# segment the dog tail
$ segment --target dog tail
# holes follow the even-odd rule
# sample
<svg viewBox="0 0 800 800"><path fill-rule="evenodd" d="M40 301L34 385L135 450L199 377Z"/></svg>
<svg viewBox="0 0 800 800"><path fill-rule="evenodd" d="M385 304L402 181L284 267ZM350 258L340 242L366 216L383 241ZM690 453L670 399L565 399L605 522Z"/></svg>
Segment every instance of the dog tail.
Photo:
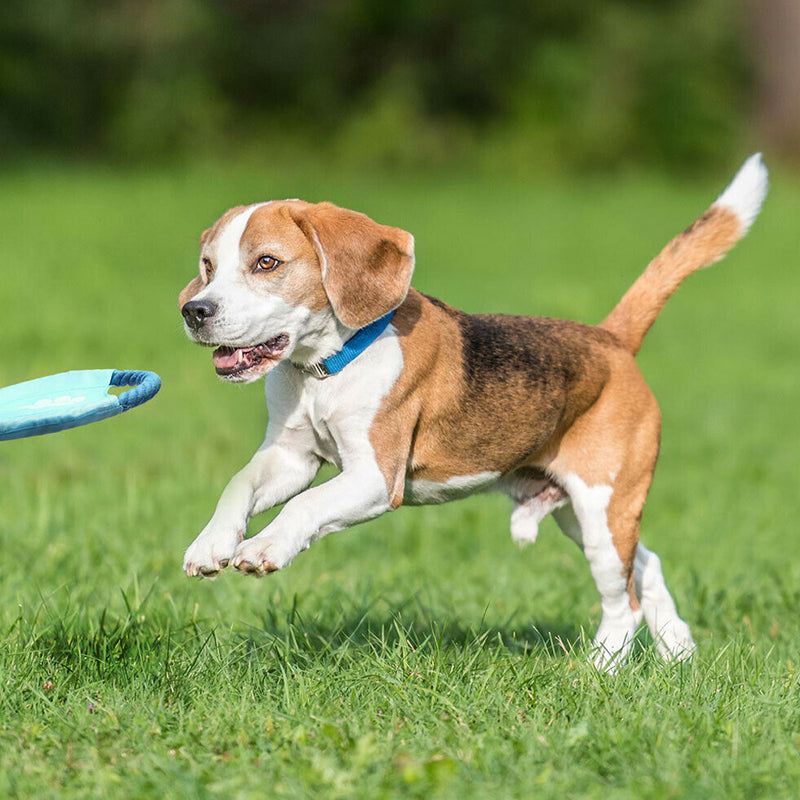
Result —
<svg viewBox="0 0 800 800"><path fill-rule="evenodd" d="M759 212L768 189L768 173L759 152L746 160L725 190L704 214L670 242L651 262L600 326L614 334L623 345L635 355L638 351L646 334L671 296L688 275L719 260L746 234Z"/></svg>

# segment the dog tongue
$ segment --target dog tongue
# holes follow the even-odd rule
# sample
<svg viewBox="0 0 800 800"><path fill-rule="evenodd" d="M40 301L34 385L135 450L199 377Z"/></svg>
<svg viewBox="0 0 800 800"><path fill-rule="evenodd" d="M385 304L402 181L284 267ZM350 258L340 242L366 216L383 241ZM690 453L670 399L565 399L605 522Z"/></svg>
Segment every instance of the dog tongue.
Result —
<svg viewBox="0 0 800 800"><path fill-rule="evenodd" d="M247 369L258 364L265 358L279 358L282 352L286 349L289 339L288 334L281 334L265 342L254 346L239 348L235 348L227 346L220 346L213 352L213 362L217 371L225 373Z"/></svg>
<svg viewBox="0 0 800 800"><path fill-rule="evenodd" d="M232 369L243 359L246 350L251 350L254 348L240 348L236 349L222 346L216 349L213 354L213 363L217 369L228 370Z"/></svg>

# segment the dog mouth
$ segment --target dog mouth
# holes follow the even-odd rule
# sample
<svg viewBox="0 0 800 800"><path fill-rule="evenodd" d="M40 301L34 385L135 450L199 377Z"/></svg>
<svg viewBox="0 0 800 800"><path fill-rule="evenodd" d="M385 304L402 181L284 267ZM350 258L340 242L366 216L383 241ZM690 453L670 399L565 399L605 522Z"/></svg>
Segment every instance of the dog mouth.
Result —
<svg viewBox="0 0 800 800"><path fill-rule="evenodd" d="M252 371L261 365L272 366L281 358L289 343L289 336L285 332L281 334L255 346L236 348L224 345L217 347L213 354L213 361L217 375L224 378L236 378Z"/></svg>

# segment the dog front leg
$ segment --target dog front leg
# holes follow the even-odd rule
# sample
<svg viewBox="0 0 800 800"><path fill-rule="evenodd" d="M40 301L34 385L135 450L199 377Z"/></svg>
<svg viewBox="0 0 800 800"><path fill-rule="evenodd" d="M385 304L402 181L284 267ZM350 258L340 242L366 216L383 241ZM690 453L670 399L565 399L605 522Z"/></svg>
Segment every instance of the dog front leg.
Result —
<svg viewBox="0 0 800 800"><path fill-rule="evenodd" d="M187 550L184 559L184 571L191 577L212 577L228 565L238 544L242 541L250 517L285 501L307 487L319 470L320 460L310 452L302 452L274 443L261 448L246 466L231 479L221 496L211 520Z"/></svg>
<svg viewBox="0 0 800 800"><path fill-rule="evenodd" d="M237 547L231 563L237 569L244 574L264 575L287 566L299 552L309 547L312 542L325 535L380 516L390 508L386 480L373 462L352 466L325 483L306 490L289 501L272 523L255 536L240 543Z"/></svg>

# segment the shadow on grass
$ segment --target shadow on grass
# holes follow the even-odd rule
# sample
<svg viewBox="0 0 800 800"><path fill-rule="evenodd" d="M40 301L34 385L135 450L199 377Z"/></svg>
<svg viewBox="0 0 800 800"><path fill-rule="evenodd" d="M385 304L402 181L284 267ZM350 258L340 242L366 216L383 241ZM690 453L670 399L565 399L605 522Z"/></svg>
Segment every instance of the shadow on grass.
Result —
<svg viewBox="0 0 800 800"><path fill-rule="evenodd" d="M585 631L578 626L545 619L529 622L521 620L515 625L516 612L500 625L489 624L483 619L476 625L467 624L451 611L423 605L415 598L400 603L380 601L350 604L346 609L339 608L336 615L321 613L308 617L299 612L296 597L291 610L283 614L272 606L261 615L260 625L248 625L246 632L236 627L232 632L239 642L257 649L280 642L291 646L293 650L316 654L349 651L394 651L401 647L412 650L481 649L503 650L516 655L545 653L552 657L565 656L588 641Z"/></svg>
<svg viewBox="0 0 800 800"><path fill-rule="evenodd" d="M196 620L175 609L153 608L152 597L133 604L125 597L125 611L118 616L104 609L98 617L76 607L41 609L31 617L20 617L8 632L4 644L8 655L30 675L46 679L59 673L61 687L97 680L123 686L140 681L163 683L172 693L199 675L227 674L231 677L251 669L279 669L282 663L295 671L371 661L388 667L406 659L426 659L464 670L479 662L514 661L531 657L554 662L579 656L592 636L578 626L541 618L531 624L519 610L495 625L483 619L469 625L458 612L435 604L423 604L418 597L402 600L369 596L358 599L343 593L323 607L314 606L309 614L300 613L298 597L265 607L254 624L239 622L225 627L216 620Z"/></svg>
<svg viewBox="0 0 800 800"><path fill-rule="evenodd" d="M381 599L359 602L344 594L338 607L315 608L308 617L300 613L297 600L266 607L256 624L237 623L225 628L216 620L187 620L151 607L145 616L141 606L127 608L128 613L113 619L104 611L99 619L75 610L71 615L20 621L6 637L4 657L15 663L13 687L8 687L15 707L25 703L44 704L67 697L72 690L98 692L101 685L132 696L155 691L165 705L193 708L199 693L235 686L272 697L278 686L313 685L318 679L350 681L354 687L364 681L399 681L401 676L482 674L509 677L514 686L527 687L560 673L562 665L588 663L591 634L578 626L547 620L525 622L521 611L494 625L482 619L476 624L466 624L458 614L436 605L422 605L416 597L402 602ZM645 631L639 633L630 661L647 668L655 651ZM58 688L46 696L46 686Z"/></svg>

